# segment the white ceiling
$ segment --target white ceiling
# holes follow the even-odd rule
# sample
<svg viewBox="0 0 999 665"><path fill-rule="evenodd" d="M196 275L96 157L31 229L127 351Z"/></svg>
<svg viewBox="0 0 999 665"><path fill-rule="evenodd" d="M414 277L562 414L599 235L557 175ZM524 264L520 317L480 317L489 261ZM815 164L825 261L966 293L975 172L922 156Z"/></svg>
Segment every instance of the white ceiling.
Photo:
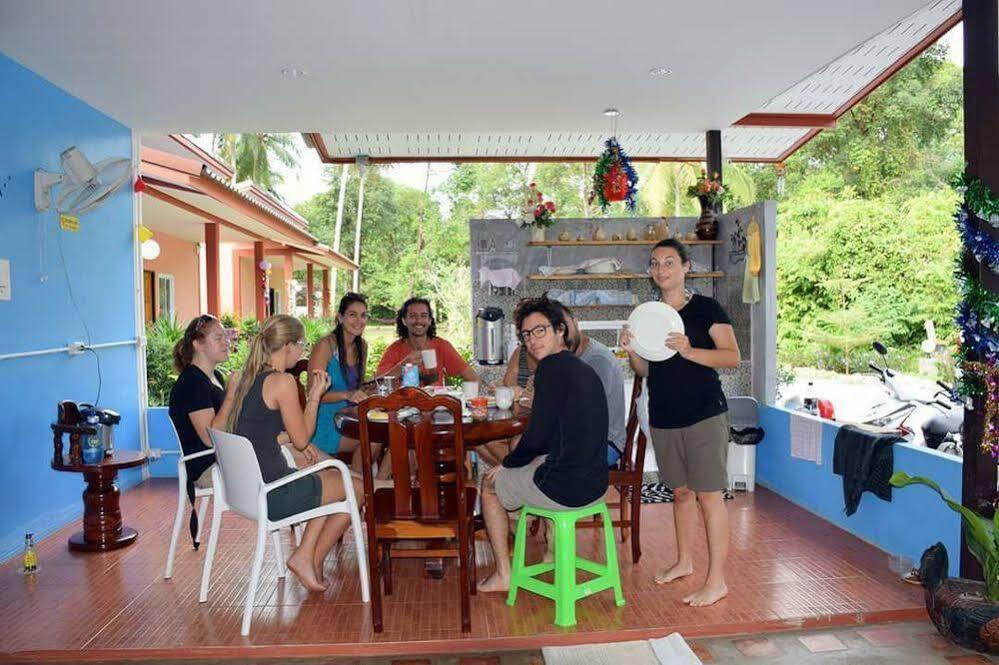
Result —
<svg viewBox="0 0 999 665"><path fill-rule="evenodd" d="M753 2L657 0L582 3L577 0L372 0L358 1L174 0L170 2L123 0L0 0L0 51L132 128L142 131L299 131L403 134L416 132L589 133L610 129L600 111L609 106L621 108L621 133L696 133L726 127L917 10L942 4L925 0L757 0ZM671 77L651 78L647 70L660 65L673 69ZM280 74L289 65L307 71L305 78L291 79Z"/></svg>

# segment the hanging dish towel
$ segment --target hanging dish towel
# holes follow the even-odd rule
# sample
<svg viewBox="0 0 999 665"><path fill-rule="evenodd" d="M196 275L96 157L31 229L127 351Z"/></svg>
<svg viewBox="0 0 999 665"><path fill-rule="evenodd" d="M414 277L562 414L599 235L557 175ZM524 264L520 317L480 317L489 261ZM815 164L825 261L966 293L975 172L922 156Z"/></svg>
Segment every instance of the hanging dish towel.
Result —
<svg viewBox="0 0 999 665"><path fill-rule="evenodd" d="M790 417L790 454L792 458L800 459L813 462L818 465L822 465L822 421L813 417L792 413Z"/></svg>
<svg viewBox="0 0 999 665"><path fill-rule="evenodd" d="M747 252L745 262L745 270L743 290L743 303L752 304L759 302L761 298L760 294L759 277L762 261L761 231L756 219L752 218L748 226L746 234L747 242Z"/></svg>
<svg viewBox="0 0 999 665"><path fill-rule="evenodd" d="M490 285L497 288L505 288L516 289L522 280L518 271L512 268L490 268L483 266L479 270L479 276L480 286Z"/></svg>

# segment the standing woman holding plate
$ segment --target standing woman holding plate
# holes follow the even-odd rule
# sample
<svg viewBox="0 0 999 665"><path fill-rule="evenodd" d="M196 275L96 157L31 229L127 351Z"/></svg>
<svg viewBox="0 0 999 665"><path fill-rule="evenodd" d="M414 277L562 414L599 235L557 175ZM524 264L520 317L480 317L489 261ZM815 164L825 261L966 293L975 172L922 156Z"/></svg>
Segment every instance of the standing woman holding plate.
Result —
<svg viewBox="0 0 999 665"><path fill-rule="evenodd" d="M728 593L723 572L729 544L729 523L723 496L728 481L726 468L729 428L726 402L716 368L739 366L740 353L730 319L715 299L690 292L684 282L691 267L686 247L676 239L666 239L654 246L649 263L649 274L660 292L660 306L645 304L621 331L621 346L627 350L634 372L646 378L649 389L649 414L653 446L663 482L673 489L677 563L656 575L655 582L663 585L693 573L692 547L699 503L705 521L709 553L709 570L702 588L684 598L685 603L697 607L715 603ZM663 323L657 327L648 321L658 315ZM677 312L683 325L676 321Z"/></svg>

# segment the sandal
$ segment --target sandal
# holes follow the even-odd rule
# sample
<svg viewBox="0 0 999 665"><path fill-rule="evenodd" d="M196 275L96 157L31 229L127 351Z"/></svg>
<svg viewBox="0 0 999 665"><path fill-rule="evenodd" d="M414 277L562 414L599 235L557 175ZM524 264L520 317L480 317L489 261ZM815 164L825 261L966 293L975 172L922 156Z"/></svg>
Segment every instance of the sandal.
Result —
<svg viewBox="0 0 999 665"><path fill-rule="evenodd" d="M901 577L902 581L909 584L922 586L922 582L920 574L918 569L913 568L907 573Z"/></svg>

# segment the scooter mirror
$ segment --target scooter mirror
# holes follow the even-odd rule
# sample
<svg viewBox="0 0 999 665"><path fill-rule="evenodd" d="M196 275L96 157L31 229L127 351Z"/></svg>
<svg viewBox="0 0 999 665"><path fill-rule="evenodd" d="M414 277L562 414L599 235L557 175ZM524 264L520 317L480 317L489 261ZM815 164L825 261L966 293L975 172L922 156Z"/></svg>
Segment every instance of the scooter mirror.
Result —
<svg viewBox="0 0 999 665"><path fill-rule="evenodd" d="M872 348L878 353L884 357L887 353L887 349L880 341L876 341L872 343Z"/></svg>

